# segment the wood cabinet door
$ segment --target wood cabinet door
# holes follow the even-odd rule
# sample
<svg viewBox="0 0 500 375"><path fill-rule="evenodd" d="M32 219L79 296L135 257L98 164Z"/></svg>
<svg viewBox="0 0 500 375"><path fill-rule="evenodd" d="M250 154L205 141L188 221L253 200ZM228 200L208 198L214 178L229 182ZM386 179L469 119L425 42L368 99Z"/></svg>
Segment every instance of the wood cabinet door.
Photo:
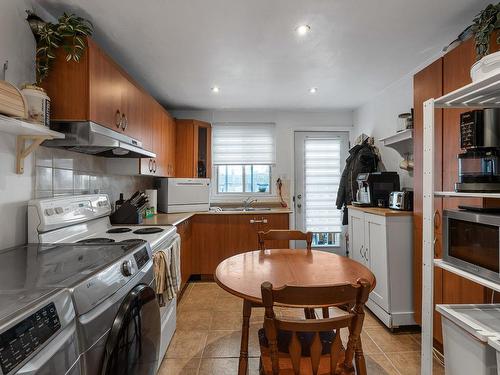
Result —
<svg viewBox="0 0 500 375"><path fill-rule="evenodd" d="M195 143L195 129L193 120L187 120L175 119L176 127L176 150L175 167L176 177L187 178L193 178L196 176L195 163L196 158Z"/></svg>
<svg viewBox="0 0 500 375"><path fill-rule="evenodd" d="M258 222L259 218L255 215L241 214L237 214L233 215L227 215L228 217L227 237L228 241L225 251L225 258L238 254L259 249L258 248L258 232L260 227Z"/></svg>
<svg viewBox="0 0 500 375"><path fill-rule="evenodd" d="M180 258L181 264L181 288L183 288L188 281L191 275L193 274L192 269L191 260L192 262L192 253L191 249L192 243L192 229L191 220L190 218L177 225L177 232L180 236L181 240L181 254Z"/></svg>
<svg viewBox="0 0 500 375"><path fill-rule="evenodd" d="M417 323L421 325L422 287L422 236L423 214L422 198L423 158L423 104L426 100L443 96L443 59L440 58L414 76L414 160L415 164L414 173L414 197L413 230L414 251L413 256L413 286L414 318ZM442 162L443 124L442 120L443 110L435 110L435 117L435 186L436 190L442 190ZM436 243L436 251L440 257L441 232L442 198L435 198L436 218L435 223ZM440 303L441 272L435 272L435 279L436 291L440 292L435 294L435 302ZM436 338L442 343L440 325L434 331ZM436 320L440 320L440 314L435 311L434 315Z"/></svg>
<svg viewBox="0 0 500 375"><path fill-rule="evenodd" d="M152 129L145 126L145 120L144 109L146 97L143 93L135 84L124 77L124 88L122 91L121 106L123 123L122 124L121 131L128 136L142 142L146 139L146 143L152 142L146 138L151 137L150 130Z"/></svg>
<svg viewBox="0 0 500 375"><path fill-rule="evenodd" d="M123 76L113 61L106 55L102 49L93 42L89 44L89 67L88 71L89 77L89 120L93 121L100 125L107 127L115 131L121 131L121 118L123 114L122 105L122 96L128 85L127 81Z"/></svg>
<svg viewBox="0 0 500 375"><path fill-rule="evenodd" d="M164 112L163 121L164 121L163 142L163 159L163 169L166 176L171 177L175 176L175 169L176 147L175 141L176 137L176 131L175 122L173 118L166 112Z"/></svg>
<svg viewBox="0 0 500 375"><path fill-rule="evenodd" d="M272 214L258 215L257 220L260 221L258 230L266 232L272 229L277 229L275 230L284 229L289 229L289 215L284 213L285 214ZM290 248L290 242L285 240L286 241L266 241L266 248Z"/></svg>
<svg viewBox="0 0 500 375"><path fill-rule="evenodd" d="M365 245L364 256L369 268L375 276L377 281L374 289L370 294L370 299L389 313L389 280L387 238L387 230L391 229L386 227L386 221L384 217L375 215L365 214L365 229L364 233Z"/></svg>
<svg viewBox="0 0 500 375"><path fill-rule="evenodd" d="M203 214L194 216L193 227L193 273L209 275L213 275L219 263L226 258L227 250L230 246L227 239L228 235L227 229L229 225L229 219L232 215L218 215Z"/></svg>

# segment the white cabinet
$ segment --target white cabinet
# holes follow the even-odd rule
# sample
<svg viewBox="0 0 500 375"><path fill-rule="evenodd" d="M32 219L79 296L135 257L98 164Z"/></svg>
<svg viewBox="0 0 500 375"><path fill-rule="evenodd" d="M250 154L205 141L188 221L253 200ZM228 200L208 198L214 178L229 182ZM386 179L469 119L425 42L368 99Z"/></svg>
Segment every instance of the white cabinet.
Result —
<svg viewBox="0 0 500 375"><path fill-rule="evenodd" d="M369 208L355 208L349 207L349 257L361 263L371 270L376 278L376 286L370 295L366 306L382 321L390 328L406 325L411 325L415 324L413 317L412 282L412 213L400 212L394 212L389 210Z"/></svg>

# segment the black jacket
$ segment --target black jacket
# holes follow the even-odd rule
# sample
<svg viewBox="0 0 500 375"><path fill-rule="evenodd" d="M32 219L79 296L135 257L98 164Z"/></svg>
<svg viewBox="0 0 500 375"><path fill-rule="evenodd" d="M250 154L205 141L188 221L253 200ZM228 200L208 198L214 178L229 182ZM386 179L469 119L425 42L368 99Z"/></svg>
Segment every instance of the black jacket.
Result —
<svg viewBox="0 0 500 375"><path fill-rule="evenodd" d="M363 144L355 146L349 150L349 156L346 160L346 165L341 177L336 203L337 209L341 209L344 208L343 225L347 225L348 223L346 206L354 200L358 189L358 185L356 179L359 173L376 172L379 160L379 159L377 154L372 146L364 142Z"/></svg>

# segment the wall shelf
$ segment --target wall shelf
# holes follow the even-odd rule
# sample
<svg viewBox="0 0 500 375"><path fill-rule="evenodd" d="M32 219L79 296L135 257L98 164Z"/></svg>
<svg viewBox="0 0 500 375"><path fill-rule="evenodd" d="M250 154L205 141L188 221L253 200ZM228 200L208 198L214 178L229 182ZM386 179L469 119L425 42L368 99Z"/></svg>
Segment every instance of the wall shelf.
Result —
<svg viewBox="0 0 500 375"><path fill-rule="evenodd" d="M439 197L464 197L471 198L499 198L500 200L500 193L476 193L468 192L470 193L465 192L445 191L436 191L435 193L434 191L434 196Z"/></svg>
<svg viewBox="0 0 500 375"><path fill-rule="evenodd" d="M51 130L44 126L27 122L6 116L0 114L0 132L15 135L17 136L16 151L16 173L21 174L24 172L24 159L39 146L43 141L58 138L65 138L64 134Z"/></svg>
<svg viewBox="0 0 500 375"><path fill-rule="evenodd" d="M481 285L493 290L500 293L500 278L498 284L488 279L481 277L459 268L441 259L435 259L434 264L435 266L452 273L474 282Z"/></svg>
<svg viewBox="0 0 500 375"><path fill-rule="evenodd" d="M379 139L383 146L390 147L398 146L403 144L404 143L411 142L413 139L413 129L406 129L395 134L384 138Z"/></svg>

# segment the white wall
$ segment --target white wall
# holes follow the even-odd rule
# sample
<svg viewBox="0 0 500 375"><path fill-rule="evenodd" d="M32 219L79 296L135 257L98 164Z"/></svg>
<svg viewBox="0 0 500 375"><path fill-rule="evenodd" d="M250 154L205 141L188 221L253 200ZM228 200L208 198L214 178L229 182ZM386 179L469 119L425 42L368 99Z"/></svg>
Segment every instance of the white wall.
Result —
<svg viewBox="0 0 500 375"><path fill-rule="evenodd" d="M28 157L25 163L25 175L16 175L15 170L15 154L16 140L14 136L1 134L0 139L0 212L2 216L0 228L0 249L25 242L26 238L26 203L32 196L34 179L32 157ZM17 85L34 81L34 62L35 42L28 25L25 20L26 16L25 9L31 9L30 2L15 0L1 0L0 5L0 69L6 59L10 62L6 76L6 80Z"/></svg>
<svg viewBox="0 0 500 375"><path fill-rule="evenodd" d="M391 148L381 146L379 139L392 135L396 133L398 126L398 114L402 113L409 112L413 105L413 75L411 74L401 79L388 87L373 98L369 102L358 108L354 112L353 120L354 126L351 136L351 142L360 134L364 133L375 138L375 144L379 148L384 166L387 171L397 171L400 176L401 187L413 188L413 174L399 168L399 164L403 159L401 155L395 150Z"/></svg>
<svg viewBox="0 0 500 375"><path fill-rule="evenodd" d="M337 111L314 112L304 111L280 111L236 110L197 111L172 110L171 113L175 118L190 118L213 123L222 122L272 122L276 124L276 137L277 141L276 148L276 166L274 170L274 180L280 177L284 183L286 199L293 195L294 164L294 131L348 131L352 130L353 119L352 112L347 110Z"/></svg>

